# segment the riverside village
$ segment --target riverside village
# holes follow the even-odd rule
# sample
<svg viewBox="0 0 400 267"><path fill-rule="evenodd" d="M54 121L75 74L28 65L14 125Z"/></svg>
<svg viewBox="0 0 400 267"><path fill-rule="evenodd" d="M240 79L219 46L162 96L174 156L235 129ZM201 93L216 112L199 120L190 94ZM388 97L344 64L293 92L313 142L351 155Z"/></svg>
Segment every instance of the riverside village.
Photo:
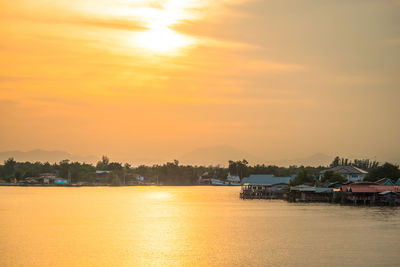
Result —
<svg viewBox="0 0 400 267"><path fill-rule="evenodd" d="M298 166L283 167L260 165L248 166L248 161L229 161L229 168L180 165L177 160L162 165L144 166L133 167L128 164L123 165L117 162L111 162L104 156L95 166L66 160L54 164L44 163L16 162L12 157L0 165L0 186L61 186L68 187L91 186L188 185L227 186L240 186L239 198L244 199L280 199L292 202L322 202L359 205L388 205L393 206L400 205L400 166L388 163L380 164L376 161L364 160L352 160L336 157L329 166L310 167Z"/></svg>

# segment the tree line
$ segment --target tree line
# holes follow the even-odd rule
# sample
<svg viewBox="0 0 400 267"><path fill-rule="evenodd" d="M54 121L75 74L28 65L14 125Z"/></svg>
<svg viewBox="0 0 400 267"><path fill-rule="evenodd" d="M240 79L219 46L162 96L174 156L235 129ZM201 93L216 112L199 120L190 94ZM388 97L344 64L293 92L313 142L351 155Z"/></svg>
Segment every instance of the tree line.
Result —
<svg viewBox="0 0 400 267"><path fill-rule="evenodd" d="M103 182L111 184L120 184L135 180L139 175L145 177L145 182L169 185L187 185L196 184L200 176L206 172L210 174L215 174L217 179L226 180L228 173L239 176L242 179L252 174L272 174L278 177L285 177L296 175L295 184L310 183L316 182L320 172L328 167L326 166L320 166L316 167L308 166L298 166L280 167L282 166L260 164L252 165L245 159L236 161L229 160L228 167L214 166L201 166L183 165L177 160L163 164L159 164L150 166L142 165L134 167L127 163L123 164L119 162L111 162L108 157L104 156L96 165L65 160L52 164L48 162L44 163L38 162L18 162L11 158L5 161L0 167L0 180L11 182L15 179L20 180L30 177L37 177L42 173L58 173L59 177L71 179L71 183L85 182L91 184L96 182L95 175L95 170L106 170L111 173ZM400 173L399 166L389 163L385 163L381 165L377 162L366 159L352 161L338 157L335 157L329 167L344 165L349 165L361 168L370 172L364 180L371 181L375 181L381 178L389 178L395 180L400 177ZM326 172L324 182L342 182L344 178L333 172Z"/></svg>

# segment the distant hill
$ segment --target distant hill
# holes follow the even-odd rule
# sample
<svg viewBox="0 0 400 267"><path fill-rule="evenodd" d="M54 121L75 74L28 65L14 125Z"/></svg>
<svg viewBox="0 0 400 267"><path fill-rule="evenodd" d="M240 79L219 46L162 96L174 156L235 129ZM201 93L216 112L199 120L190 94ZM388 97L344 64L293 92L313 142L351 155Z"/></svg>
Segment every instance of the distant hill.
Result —
<svg viewBox="0 0 400 267"><path fill-rule="evenodd" d="M308 166L327 166L331 163L334 158L334 157L320 153L318 153L308 157L291 159L285 159L279 160L273 163L279 166L285 166L294 165L301 166L301 165Z"/></svg>
<svg viewBox="0 0 400 267"><path fill-rule="evenodd" d="M332 161L334 157L320 153L315 154L308 157L289 159L263 159L263 158L235 148L228 145L223 146L205 147L196 149L186 154L179 158L182 164L215 165L227 166L229 160L239 160L246 159L250 165L259 164L283 166L295 165L302 166L300 165L309 166L328 166Z"/></svg>
<svg viewBox="0 0 400 267"><path fill-rule="evenodd" d="M52 163L62 161L60 160L68 159L72 161L76 161L90 163L95 163L100 159L95 156L86 156L76 155L63 151L49 151L38 149L35 150L27 151L26 152L22 151L10 151L0 152L0 161L2 162L8 158L13 157L17 161L23 162L27 161L34 162L48 162Z"/></svg>
<svg viewBox="0 0 400 267"><path fill-rule="evenodd" d="M185 154L178 159L182 164L201 165L214 165L227 166L229 160L241 160L246 159L251 165L257 163L264 162L261 158L227 145L220 146L206 147L196 149L190 152Z"/></svg>

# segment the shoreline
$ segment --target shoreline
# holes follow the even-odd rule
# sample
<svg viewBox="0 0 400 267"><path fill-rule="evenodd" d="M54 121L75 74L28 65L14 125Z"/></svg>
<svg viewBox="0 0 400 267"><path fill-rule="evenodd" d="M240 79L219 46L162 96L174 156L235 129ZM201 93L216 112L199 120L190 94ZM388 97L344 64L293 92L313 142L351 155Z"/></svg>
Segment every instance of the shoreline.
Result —
<svg viewBox="0 0 400 267"><path fill-rule="evenodd" d="M240 185L201 185L197 184L187 185L167 185L147 184L126 185L109 185L105 184L93 185L78 185L74 184L70 185L61 185L47 184L49 185L43 184L30 184L26 185L22 184L0 184L0 186L9 187L101 187L99 186L108 187L125 187L146 186L161 186L159 187L168 186L203 186L224 187L240 187Z"/></svg>

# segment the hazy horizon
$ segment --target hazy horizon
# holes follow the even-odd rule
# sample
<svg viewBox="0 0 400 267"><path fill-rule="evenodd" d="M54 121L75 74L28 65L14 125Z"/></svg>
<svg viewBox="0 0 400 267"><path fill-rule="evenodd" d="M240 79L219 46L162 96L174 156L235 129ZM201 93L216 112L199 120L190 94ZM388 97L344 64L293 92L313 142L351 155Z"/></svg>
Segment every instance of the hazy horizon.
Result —
<svg viewBox="0 0 400 267"><path fill-rule="evenodd" d="M176 160L182 165L215 166L228 166L228 160L241 160L246 159L250 165L255 165L259 164L272 165L287 167L291 165L303 166L328 166L333 161L334 157L338 156L342 158L347 158L352 161L355 159L368 159L377 161L381 164L387 162L398 165L400 161L396 159L388 159L374 158L362 156L336 154L334 155L329 155L322 153L317 153L296 158L262 158L231 146L226 146L206 147L198 148L187 153L167 158L156 157L144 158L137 157L137 154L130 157L120 157L117 155L109 155L104 153L99 155L86 155L70 153L67 151L57 150L51 151L47 150L37 149L26 151L15 150L11 151L0 151L0 163L11 157L20 162L45 162L56 163L66 159L75 162L82 162L94 164L101 160L101 156L107 156L113 162L128 163L133 166L162 164Z"/></svg>
<svg viewBox="0 0 400 267"><path fill-rule="evenodd" d="M0 127L0 151L44 149L50 151L59 150L78 155L107 155L114 160L134 158L171 160L201 148L229 146L264 160L298 159L321 153L334 157L338 155L351 158L369 158L384 161L400 162L400 132L398 103L400 95L400 2L396 0L302 1L294 5L286 1L254 1L250 0L218 1L127 1L95 0L69 1L18 0L0 2Z"/></svg>

